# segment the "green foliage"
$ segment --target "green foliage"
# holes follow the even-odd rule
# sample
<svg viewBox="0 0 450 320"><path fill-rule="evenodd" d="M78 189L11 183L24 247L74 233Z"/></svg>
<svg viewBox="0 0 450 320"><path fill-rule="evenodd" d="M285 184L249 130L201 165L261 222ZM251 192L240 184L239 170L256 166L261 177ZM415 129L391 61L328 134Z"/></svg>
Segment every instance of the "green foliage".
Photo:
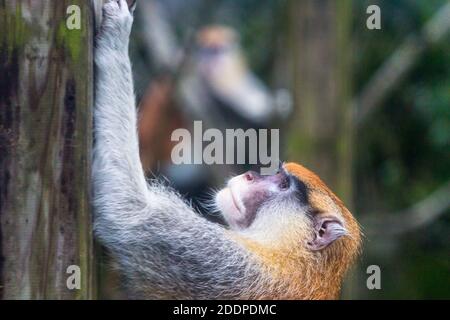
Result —
<svg viewBox="0 0 450 320"><path fill-rule="evenodd" d="M448 34L446 39L423 54L403 81L358 132L356 159L357 194L356 199L358 212L394 212L414 204L424 198L450 178L450 40ZM361 286L363 296L374 298L437 298L450 297L450 286L448 282L448 235L450 231L448 211L446 216L419 230L415 230L400 238L390 239L372 238L366 248L364 262L369 261L381 265L385 279L385 285L380 292L369 292ZM355 16L354 33L356 48L354 65L356 90L360 90L383 62L408 35L419 31L424 24L446 1L383 1L372 2L380 6L382 14L382 31L368 31L365 27L364 13L369 1L357 1L354 8ZM393 251L387 255L385 250L373 249L388 242Z"/></svg>

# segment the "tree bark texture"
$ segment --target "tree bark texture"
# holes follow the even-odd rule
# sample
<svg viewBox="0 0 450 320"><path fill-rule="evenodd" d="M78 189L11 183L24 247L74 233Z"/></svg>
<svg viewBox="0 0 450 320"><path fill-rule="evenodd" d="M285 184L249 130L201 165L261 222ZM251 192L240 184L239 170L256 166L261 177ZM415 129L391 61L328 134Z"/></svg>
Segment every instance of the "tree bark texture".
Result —
<svg viewBox="0 0 450 320"><path fill-rule="evenodd" d="M57 0L43 1L5 0L0 3L0 242L0 299L92 299L96 293L94 254L90 204L90 171L92 140L94 7L90 0ZM68 17L67 8L71 5L77 5L81 10L81 29L69 30L65 24ZM66 282L70 274L65 272L70 265L78 265L81 271L81 289L67 289Z"/></svg>

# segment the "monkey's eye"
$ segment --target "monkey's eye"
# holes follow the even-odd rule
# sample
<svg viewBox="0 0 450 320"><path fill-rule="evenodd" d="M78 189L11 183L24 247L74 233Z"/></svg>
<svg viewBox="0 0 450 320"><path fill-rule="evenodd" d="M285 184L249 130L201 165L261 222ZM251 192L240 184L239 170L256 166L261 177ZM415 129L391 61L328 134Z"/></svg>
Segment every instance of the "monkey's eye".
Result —
<svg viewBox="0 0 450 320"><path fill-rule="evenodd" d="M287 190L290 186L290 184L289 179L284 179L280 182L279 186L280 190Z"/></svg>

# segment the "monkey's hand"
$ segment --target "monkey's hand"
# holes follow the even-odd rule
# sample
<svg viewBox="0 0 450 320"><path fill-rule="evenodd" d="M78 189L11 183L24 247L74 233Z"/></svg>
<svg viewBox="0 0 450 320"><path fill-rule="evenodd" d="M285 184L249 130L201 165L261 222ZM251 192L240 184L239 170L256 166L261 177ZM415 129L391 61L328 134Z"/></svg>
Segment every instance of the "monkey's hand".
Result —
<svg viewBox="0 0 450 320"><path fill-rule="evenodd" d="M111 0L103 5L103 15L102 22L99 33L96 40L96 45L97 51L105 49L127 52L128 48L129 38L133 21L133 15L134 7L129 9L126 0Z"/></svg>

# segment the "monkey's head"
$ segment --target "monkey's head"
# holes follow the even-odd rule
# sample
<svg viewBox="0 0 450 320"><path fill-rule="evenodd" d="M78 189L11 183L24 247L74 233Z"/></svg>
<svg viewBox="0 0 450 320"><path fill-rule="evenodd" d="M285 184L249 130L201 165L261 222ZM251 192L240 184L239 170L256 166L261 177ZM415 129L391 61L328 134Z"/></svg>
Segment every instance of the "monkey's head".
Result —
<svg viewBox="0 0 450 320"><path fill-rule="evenodd" d="M212 25L202 28L197 34L197 46L202 50L207 50L212 53L223 50L237 43L239 39L237 33L232 29L228 27L219 25Z"/></svg>
<svg viewBox="0 0 450 320"><path fill-rule="evenodd" d="M344 265L351 262L356 255L360 244L360 230L356 221L341 201L321 180L317 175L300 165L293 163L288 163L282 165L276 174L264 176L252 171L244 173L229 180L226 187L219 192L216 197L216 203L231 229L256 244L263 244L264 248L273 248L273 252L284 252L291 257L297 255L303 257L319 258L319 265L321 258L329 262L331 257L337 259Z"/></svg>

